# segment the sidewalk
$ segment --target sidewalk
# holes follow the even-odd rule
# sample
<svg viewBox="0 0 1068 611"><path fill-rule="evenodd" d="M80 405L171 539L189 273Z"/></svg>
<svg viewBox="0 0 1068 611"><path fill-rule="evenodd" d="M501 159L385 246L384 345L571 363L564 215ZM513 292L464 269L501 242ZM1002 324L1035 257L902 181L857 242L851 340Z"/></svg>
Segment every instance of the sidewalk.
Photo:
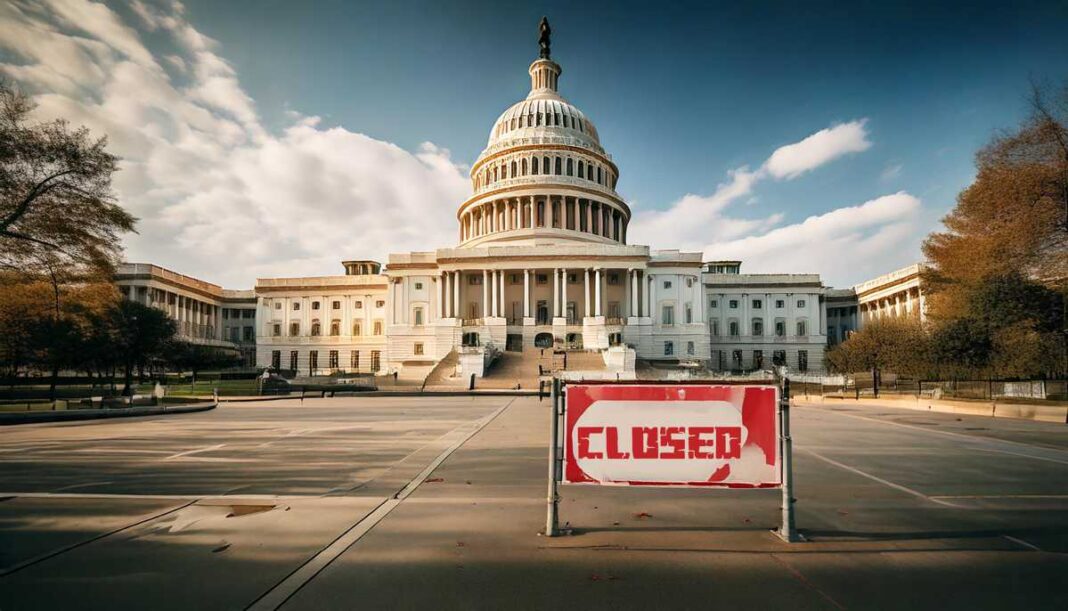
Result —
<svg viewBox="0 0 1068 611"><path fill-rule="evenodd" d="M561 486L561 524L569 522L576 535L548 539L537 534L544 528L547 460L548 407L532 399L517 399L510 408L450 457L413 495L289 599L282 609L312 609L352 607L417 609L434 608L591 608L634 609L669 608L838 609L848 607L906 608L920 603L956 609L982 600L985 606L1011 607L1022 601L1041 608L1042 595L1010 584L1051 578L1059 569L1038 554L1014 555L1019 546L988 535L938 534L945 526L935 517L925 523L935 533L915 533L917 520L929 515L918 501L800 454L798 462L804 502L799 508L800 527L822 532L878 531L895 518L908 535L885 538L828 536L813 542L790 545L769 532L778 525L779 490L704 490ZM876 505L865 523L842 516L861 490ZM903 508L916 512L891 519L886 512ZM1018 557L1023 565L1004 567L1006 557Z"/></svg>
<svg viewBox="0 0 1068 611"><path fill-rule="evenodd" d="M793 403L800 405L817 405L824 404L881 406L993 417L1022 419L1058 423L1068 423L1068 405L1052 405L1015 403L1003 403L988 401L975 401L936 399L910 396L886 398L862 397L858 400L850 397L823 396L798 394L791 397Z"/></svg>

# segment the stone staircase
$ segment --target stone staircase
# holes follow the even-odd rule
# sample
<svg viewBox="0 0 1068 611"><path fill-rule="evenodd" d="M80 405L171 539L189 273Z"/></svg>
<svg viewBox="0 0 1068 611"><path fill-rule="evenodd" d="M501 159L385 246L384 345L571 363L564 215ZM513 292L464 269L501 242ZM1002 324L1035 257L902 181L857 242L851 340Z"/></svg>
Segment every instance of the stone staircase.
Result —
<svg viewBox="0 0 1068 611"><path fill-rule="evenodd" d="M504 351L496 362L487 372L486 376L476 382L476 388L499 388L514 389L518 386L523 389L536 389L541 376L547 379L553 372L572 371L601 371L605 369L603 358L599 352L569 351L564 354L556 354L550 349L527 348L520 352Z"/></svg>
<svg viewBox="0 0 1068 611"><path fill-rule="evenodd" d="M441 387L457 387L462 386L462 380L458 377L454 377L455 372L459 363L459 357L457 351L453 349L435 365L435 366L425 377L422 384L422 388Z"/></svg>

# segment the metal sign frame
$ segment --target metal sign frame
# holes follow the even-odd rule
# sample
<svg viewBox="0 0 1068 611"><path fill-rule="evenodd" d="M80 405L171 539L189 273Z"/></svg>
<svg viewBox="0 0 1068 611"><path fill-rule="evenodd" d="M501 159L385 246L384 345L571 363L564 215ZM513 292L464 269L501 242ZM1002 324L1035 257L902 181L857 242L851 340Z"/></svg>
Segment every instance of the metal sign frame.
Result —
<svg viewBox="0 0 1068 611"><path fill-rule="evenodd" d="M561 438L566 408L566 385L564 381L554 377L551 384L550 401L551 407L550 436L548 462L545 536L552 537L567 533L559 528L559 499L558 485L563 480L564 444ZM792 465L792 441L790 431L789 379L782 379L780 387L777 415L780 435L779 442L782 501L782 524L775 532L784 542L797 542L801 540L795 526ZM612 384L612 382L593 381L593 383L601 383Z"/></svg>

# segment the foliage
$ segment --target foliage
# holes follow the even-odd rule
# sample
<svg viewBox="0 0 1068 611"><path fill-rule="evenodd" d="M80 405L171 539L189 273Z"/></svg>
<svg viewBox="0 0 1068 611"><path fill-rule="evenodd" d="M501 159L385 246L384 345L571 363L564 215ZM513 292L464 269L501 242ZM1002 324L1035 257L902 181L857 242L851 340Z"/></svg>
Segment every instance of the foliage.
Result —
<svg viewBox="0 0 1068 611"><path fill-rule="evenodd" d="M114 347L117 361L122 367L124 374L123 394L131 394L133 372L135 368L142 369L147 366L150 360L162 358L165 350L173 339L177 331L177 324L162 310L130 300L121 300L119 304L110 310L110 323L114 331Z"/></svg>
<svg viewBox="0 0 1068 611"><path fill-rule="evenodd" d="M110 270L120 255L119 235L133 230L135 219L116 202L111 185L111 176L117 168L118 158L106 151L106 138L92 139L87 128L71 129L66 121L37 122L32 119L34 105L27 96L0 80L0 263L9 268L23 270L39 262L42 254L52 255L63 263L84 265L104 270Z"/></svg>
<svg viewBox="0 0 1068 611"><path fill-rule="evenodd" d="M209 369L227 368L237 366L240 362L239 356L233 352L214 347L182 341L171 341L167 348L167 361L180 370L192 372L195 381L197 372Z"/></svg>
<svg viewBox="0 0 1068 611"><path fill-rule="evenodd" d="M903 317L899 318L883 318L872 320L840 344L828 351L827 358L832 370L842 373L871 372L875 375L887 370L909 375L921 375L926 373L928 344L926 333L916 318Z"/></svg>

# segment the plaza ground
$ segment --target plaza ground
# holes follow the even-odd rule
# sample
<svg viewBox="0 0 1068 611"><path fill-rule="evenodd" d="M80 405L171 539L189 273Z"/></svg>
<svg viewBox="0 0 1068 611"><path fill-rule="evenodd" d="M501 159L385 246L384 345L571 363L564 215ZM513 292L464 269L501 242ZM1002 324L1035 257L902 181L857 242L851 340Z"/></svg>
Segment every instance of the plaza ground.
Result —
<svg viewBox="0 0 1068 611"><path fill-rule="evenodd" d="M459 608L813 608L820 609L1068 608L1068 426L863 406L796 407L793 411L798 525L808 542L789 545L770 534L779 519L779 492L562 487L561 520L576 530L572 537L540 538L545 516L548 405L532 397L343 397L225 405L214 411L187 415L10 427L0 434L0 608L184 609Z"/></svg>

